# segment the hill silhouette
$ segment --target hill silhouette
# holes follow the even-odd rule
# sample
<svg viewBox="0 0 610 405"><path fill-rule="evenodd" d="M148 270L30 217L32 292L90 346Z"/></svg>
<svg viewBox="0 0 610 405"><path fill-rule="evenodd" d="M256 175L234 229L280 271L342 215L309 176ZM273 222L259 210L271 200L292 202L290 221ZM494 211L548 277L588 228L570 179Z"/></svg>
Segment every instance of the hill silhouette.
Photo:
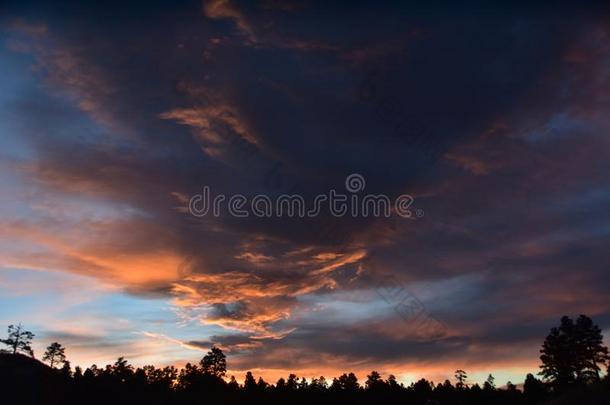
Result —
<svg viewBox="0 0 610 405"><path fill-rule="evenodd" d="M62 398L65 398L69 390L69 380L57 370L51 368L45 364L31 357L19 354L0 353L0 373L1 395L3 399L12 398L18 399L18 403L29 404L62 404Z"/></svg>

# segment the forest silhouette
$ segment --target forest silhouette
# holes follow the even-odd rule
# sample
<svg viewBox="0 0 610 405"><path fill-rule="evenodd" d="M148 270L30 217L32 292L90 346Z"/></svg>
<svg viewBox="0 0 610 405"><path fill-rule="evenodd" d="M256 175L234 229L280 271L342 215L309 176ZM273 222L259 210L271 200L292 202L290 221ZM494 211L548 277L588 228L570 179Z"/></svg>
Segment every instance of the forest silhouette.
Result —
<svg viewBox="0 0 610 405"><path fill-rule="evenodd" d="M421 404L610 404L610 378L608 374L610 359L600 328L587 316L581 315L575 320L565 316L561 318L559 326L552 328L542 345L540 359L540 378L528 373L520 388L509 382L505 387L497 387L491 373L482 386L469 383L467 372L458 368L454 374L454 380L437 383L423 379L408 385L401 384L392 374L384 379L378 371L371 371L364 381L359 381L354 373L345 373L329 380L322 376L308 380L293 374L270 383L247 372L241 385L234 376L227 376L227 358L220 348L214 347L197 363L188 363L181 370L171 366L159 368L151 365L135 368L122 356L114 364L101 367L93 365L84 370L79 367L72 368L65 354L65 348L58 342L50 343L42 358L45 363L36 360L31 345L34 335L21 325L9 325L7 338L0 340L6 347L0 354L0 380L3 403L28 404L207 404L235 404L252 403L283 404L340 403L350 404L383 403Z"/></svg>

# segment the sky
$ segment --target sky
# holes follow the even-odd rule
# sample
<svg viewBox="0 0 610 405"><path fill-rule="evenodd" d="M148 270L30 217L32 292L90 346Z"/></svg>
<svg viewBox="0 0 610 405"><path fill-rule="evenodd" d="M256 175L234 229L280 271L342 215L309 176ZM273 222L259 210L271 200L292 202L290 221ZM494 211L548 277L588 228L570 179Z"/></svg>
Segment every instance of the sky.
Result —
<svg viewBox="0 0 610 405"><path fill-rule="evenodd" d="M132 364L178 365L198 361L213 344L227 353L229 373L241 379L247 370L273 381L294 371L298 376L334 376L354 370L361 379L373 369L407 382L423 376L441 382L459 368L466 370L471 381L482 381L492 372L499 384L522 381L527 372L538 372L540 343L562 315L588 314L609 335L610 329L610 19L604 8L440 6L387 2L242 1L215 0L162 2L8 2L0 15L0 328L20 322L35 333L34 348L38 357L53 340L62 343L73 366L105 365L124 355ZM308 201L334 190L355 198L365 195L412 196L409 215L332 215L327 209L312 217L269 216L193 215L188 203L207 186L213 196L299 195ZM360 190L351 192L346 179L357 174Z"/></svg>

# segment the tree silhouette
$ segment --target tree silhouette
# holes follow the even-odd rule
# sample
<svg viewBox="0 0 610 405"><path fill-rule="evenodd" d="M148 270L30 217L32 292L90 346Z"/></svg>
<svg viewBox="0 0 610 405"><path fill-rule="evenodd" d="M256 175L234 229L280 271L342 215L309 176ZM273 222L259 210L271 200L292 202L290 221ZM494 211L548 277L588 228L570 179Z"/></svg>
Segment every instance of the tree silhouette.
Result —
<svg viewBox="0 0 610 405"><path fill-rule="evenodd" d="M286 388L286 382L284 378L280 377L276 383L276 388L278 391L287 389Z"/></svg>
<svg viewBox="0 0 610 405"><path fill-rule="evenodd" d="M340 382L341 380L346 391L355 391L359 389L360 387L358 380L355 374L350 372L347 376L347 378L340 378Z"/></svg>
<svg viewBox="0 0 610 405"><path fill-rule="evenodd" d="M33 357L34 355L33 351L31 347L31 342L34 336L35 336L32 332L24 330L21 324L17 325L19 326L9 325L8 330L8 335L7 339L0 339L0 343L2 343L10 347L12 354L16 354L19 352L23 352L28 354Z"/></svg>
<svg viewBox="0 0 610 405"><path fill-rule="evenodd" d="M386 382L388 386L391 390L396 391L400 389L401 388L401 384L398 383L396 377L392 374L390 374Z"/></svg>
<svg viewBox="0 0 610 405"><path fill-rule="evenodd" d="M484 383L483 389L490 391L496 390L495 389L495 379L492 374L489 374L488 377Z"/></svg>
<svg viewBox="0 0 610 405"><path fill-rule="evenodd" d="M112 367L109 370L110 375L117 379L121 382L126 382L130 380L134 372L133 368L124 357L119 357Z"/></svg>
<svg viewBox="0 0 610 405"><path fill-rule="evenodd" d="M571 371L573 380L586 382L564 392L549 390L551 385L528 374L523 385L523 392L510 382L500 389L495 388L495 379L490 373L482 388L476 383L468 385L466 371L455 370L457 382L455 388L449 380L436 384L423 378L407 387L399 383L392 374L384 381L378 372L372 371L367 377L362 390L355 373L345 373L333 379L330 388L323 376L309 380L291 374L285 379L280 377L274 386L248 372L242 386L233 377L226 383L219 375L226 372L226 360L219 349L211 350L198 365L187 363L181 371L171 366L160 368L149 365L135 369L121 356L114 364L103 367L91 366L84 371L77 367L73 373L68 361L64 361L61 370L55 370L62 361L63 347L57 343L51 343L43 359L54 367L44 365L36 360L7 354L0 354L0 381L3 385L3 399L6 387L17 386L16 390L27 395L29 390L47 390L35 396L36 401L43 394L46 403L105 405L109 403L145 403L149 405L176 404L190 405L203 402L230 404L257 403L273 404L336 403L370 404L385 403L461 405L466 404L530 405L555 404L586 404L601 403L610 396L610 379L598 380L602 364L607 358L607 352L601 344L601 333L589 318L582 317L572 323L568 317L552 336L558 336L561 343L567 342L566 351L571 352L572 357L564 357L574 361Z"/></svg>
<svg viewBox="0 0 610 405"><path fill-rule="evenodd" d="M172 366L168 366L163 368L156 368L151 365L145 365L143 369L147 383L153 386L155 386L161 389L168 389L172 388L177 378L178 370Z"/></svg>
<svg viewBox="0 0 610 405"><path fill-rule="evenodd" d="M540 358L542 362L540 374L546 379L551 381L557 386L566 386L574 381L577 364L577 357L571 347L573 343L574 327L573 321L568 316L563 316L559 327L553 327L543 344Z"/></svg>
<svg viewBox="0 0 610 405"><path fill-rule="evenodd" d="M523 391L526 398L531 402L537 402L541 400L546 394L546 389L544 383L538 379L534 377L534 375L529 372L526 376L523 387Z"/></svg>
<svg viewBox="0 0 610 405"><path fill-rule="evenodd" d="M348 391L356 391L360 388L357 378L354 373L345 374L344 372L338 379L334 379L332 386L339 390Z"/></svg>
<svg viewBox="0 0 610 405"><path fill-rule="evenodd" d="M239 390L239 385L235 377L235 376L232 375L228 384L227 383L228 388L232 391L236 391Z"/></svg>
<svg viewBox="0 0 610 405"><path fill-rule="evenodd" d="M365 383L365 386L367 390L379 390L385 388L385 383L381 377L381 375L376 371L372 371L367 377L367 379Z"/></svg>
<svg viewBox="0 0 610 405"><path fill-rule="evenodd" d="M60 370L62 374L66 377L72 377L72 373L71 366L70 362L64 359L62 368Z"/></svg>
<svg viewBox="0 0 610 405"><path fill-rule="evenodd" d="M260 391L264 391L268 388L269 384L267 382L263 381L265 380L261 377L260 376L257 382L257 389Z"/></svg>
<svg viewBox="0 0 610 405"><path fill-rule="evenodd" d="M55 342L50 345L47 348L42 359L44 361L48 361L52 369L56 364L64 364L66 361L65 350L59 342Z"/></svg>
<svg viewBox="0 0 610 405"><path fill-rule="evenodd" d="M460 369L459 369L455 371L454 376L457 379L456 388L461 389L467 388L466 387L467 375L465 371Z"/></svg>
<svg viewBox="0 0 610 405"><path fill-rule="evenodd" d="M249 370L246 374L244 382L244 389L248 391L255 391L257 386L256 381L253 375Z"/></svg>
<svg viewBox="0 0 610 405"><path fill-rule="evenodd" d="M540 358L542 362L540 374L554 385L556 389L564 388L578 381L599 380L600 365L604 364L609 360L608 349L602 344L603 338L600 328L588 317L581 315L575 322L567 316L561 317L560 327L553 327L543 344Z"/></svg>
<svg viewBox="0 0 610 405"><path fill-rule="evenodd" d="M201 367L204 374L220 378L224 377L226 373L226 357L222 351L222 350L214 346L213 346L209 352L204 356L200 362Z"/></svg>
<svg viewBox="0 0 610 405"><path fill-rule="evenodd" d="M202 373L198 366L187 363L184 368L180 370L178 377L178 386L182 389L186 390L191 389L197 386L201 379Z"/></svg>
<svg viewBox="0 0 610 405"><path fill-rule="evenodd" d="M593 323L592 319L581 314L577 319L575 325L576 340L578 344L578 348L580 357L580 364L577 371L578 379L585 381L596 380L600 380L600 365L605 365L610 358L608 354L608 348L603 345L603 336L599 327Z"/></svg>
<svg viewBox="0 0 610 405"><path fill-rule="evenodd" d="M297 385L297 389L302 390L303 390L307 389L309 384L308 385L307 381L305 377L302 377L300 381Z"/></svg>
<svg viewBox="0 0 610 405"><path fill-rule="evenodd" d="M290 374L286 382L286 388L289 390L295 390L297 389L298 379L296 375L294 374Z"/></svg>
<svg viewBox="0 0 610 405"><path fill-rule="evenodd" d="M454 389L454 388L451 383L450 380L446 379L443 384L443 388L447 391L453 391Z"/></svg>
<svg viewBox="0 0 610 405"><path fill-rule="evenodd" d="M413 390L418 396L423 397L427 396L431 393L433 389L432 384L428 381L423 378L412 384L412 388Z"/></svg>
<svg viewBox="0 0 610 405"><path fill-rule="evenodd" d="M325 390L328 388L328 384L325 377L323 376L318 377L320 378L313 378L309 386L311 390Z"/></svg>
<svg viewBox="0 0 610 405"><path fill-rule="evenodd" d="M81 379L83 377L83 373L81 368L80 366L76 366L73 375L74 379L77 380Z"/></svg>

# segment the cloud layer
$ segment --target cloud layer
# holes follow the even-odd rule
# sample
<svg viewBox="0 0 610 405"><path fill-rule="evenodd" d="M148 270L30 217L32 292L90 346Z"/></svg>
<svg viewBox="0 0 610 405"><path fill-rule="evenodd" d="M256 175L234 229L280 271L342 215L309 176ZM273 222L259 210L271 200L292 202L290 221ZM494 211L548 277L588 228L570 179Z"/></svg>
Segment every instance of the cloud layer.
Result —
<svg viewBox="0 0 610 405"><path fill-rule="evenodd" d="M300 370L314 374L320 370L377 368L407 370L410 366L437 374L442 367L464 364L477 368L534 366L538 342L562 314L588 313L606 328L610 321L608 262L610 181L608 101L610 57L608 21L600 14L567 10L535 18L518 10L457 12L384 6L375 8L265 2L255 5L226 1L186 2L168 11L157 3L123 8L109 16L114 5L100 9L73 5L64 10L14 5L7 12L2 55L12 61L1 84L11 91L2 97L4 145L1 164L12 199L2 199L0 263L3 267L64 272L92 277L133 297L169 300L181 321L203 327L201 337L145 332L145 338L196 348L215 343L229 351L234 369ZM343 191L343 180L352 172L366 177L366 193L412 194L424 218L273 218L193 217L185 210L190 197L208 185L215 193L274 196L294 192L309 198L334 188ZM381 289L396 286L444 329L442 335L421 339L414 324Z"/></svg>

